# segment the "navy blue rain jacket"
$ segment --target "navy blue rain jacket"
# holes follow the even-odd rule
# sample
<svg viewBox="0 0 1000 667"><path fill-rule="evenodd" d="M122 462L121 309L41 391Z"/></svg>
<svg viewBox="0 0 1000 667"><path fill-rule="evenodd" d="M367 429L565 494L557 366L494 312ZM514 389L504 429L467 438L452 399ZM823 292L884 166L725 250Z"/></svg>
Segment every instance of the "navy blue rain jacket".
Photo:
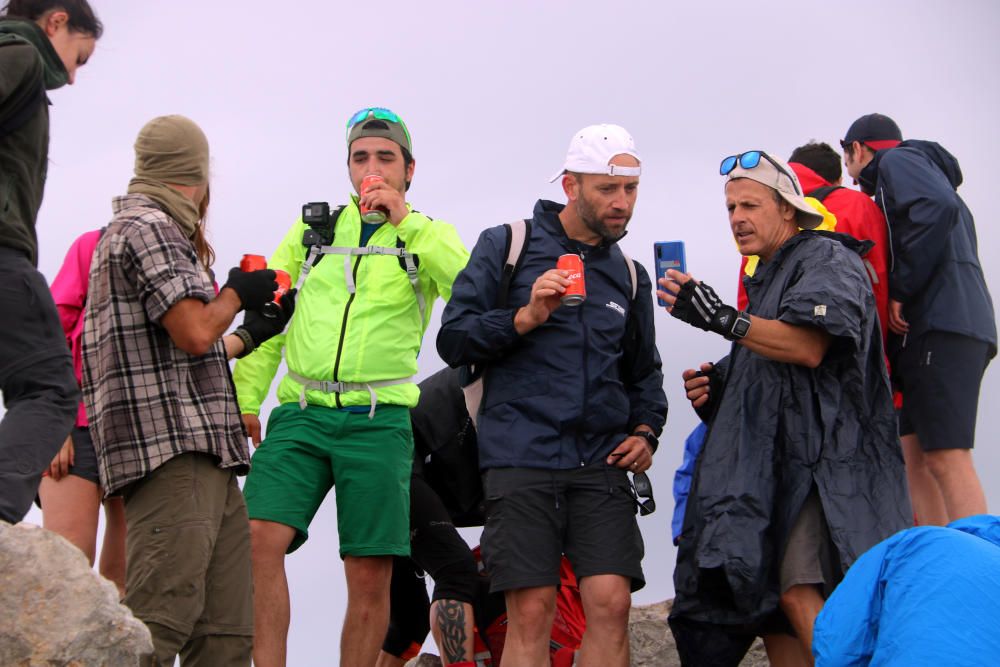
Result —
<svg viewBox="0 0 1000 667"><path fill-rule="evenodd" d="M750 314L796 326L814 326L828 333L834 340L817 369L770 360L736 343L729 356L725 384L718 398L689 493L674 576L676 595L670 621L675 627L680 618L756 633L778 608L780 594L778 573L790 531L812 488L816 488L841 569L845 571L865 550L913 522L871 285L859 254L871 245L840 233L801 231L786 242L746 283ZM722 647L696 642L698 653ZM709 658L690 664L718 664ZM674 627L679 646L686 642Z"/></svg>
<svg viewBox="0 0 1000 667"><path fill-rule="evenodd" d="M496 308L500 277L506 257L506 231L502 225L483 231L464 270L456 278L437 339L438 354L451 366L486 364L485 389L477 425L481 468L520 467L567 470L603 459L639 424L647 424L659 435L666 418L667 406L660 361L655 345L650 279L642 266L636 263L638 289L633 303L628 269L617 243L590 247L567 238L558 215L564 206L541 199L535 206L530 235L522 261L511 282L507 308ZM587 299L580 307L560 306L543 325L521 337L512 325L516 310L529 302L531 288L538 276L555 267L559 255L583 253ZM627 319L632 318L638 336L628 364L622 362Z"/></svg>
<svg viewBox="0 0 1000 667"><path fill-rule="evenodd" d="M994 309L978 256L976 231L972 214L957 192L962 176L958 161L936 142L909 140L892 149L877 151L873 159L862 171L858 180L866 192L874 193L874 199L886 215L891 234L890 298L903 303L903 316L910 325L909 337L915 338L928 331L942 331L960 334L989 344L991 357L996 354L997 338Z"/></svg>

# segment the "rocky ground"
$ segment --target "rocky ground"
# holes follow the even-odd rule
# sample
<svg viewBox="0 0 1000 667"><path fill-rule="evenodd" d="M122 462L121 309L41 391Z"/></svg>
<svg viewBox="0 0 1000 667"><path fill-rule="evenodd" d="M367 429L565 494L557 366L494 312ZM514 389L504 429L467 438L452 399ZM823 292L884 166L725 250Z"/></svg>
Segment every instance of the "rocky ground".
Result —
<svg viewBox="0 0 1000 667"><path fill-rule="evenodd" d="M633 607L630 616L630 633L631 667L679 667L680 663L672 635L666 622L672 605L672 600L662 602L649 605ZM741 664L741 667L767 667L769 663L762 643L757 640ZM441 667L440 659L436 655L424 654L407 663L406 667Z"/></svg>
<svg viewBox="0 0 1000 667"><path fill-rule="evenodd" d="M31 524L10 525L0 520L0 665L15 665L19 667L49 667L56 665L79 667L131 667L139 664L139 654L152 652L152 641L147 627L134 617L128 608L118 602L118 589L91 569L84 554L61 537Z"/></svg>

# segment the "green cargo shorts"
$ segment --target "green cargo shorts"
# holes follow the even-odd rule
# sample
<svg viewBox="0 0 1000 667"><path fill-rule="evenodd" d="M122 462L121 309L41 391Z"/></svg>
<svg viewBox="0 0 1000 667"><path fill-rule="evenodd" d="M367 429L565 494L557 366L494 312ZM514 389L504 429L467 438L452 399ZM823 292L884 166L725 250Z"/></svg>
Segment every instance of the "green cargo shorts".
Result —
<svg viewBox="0 0 1000 667"><path fill-rule="evenodd" d="M268 421L266 436L254 453L244 491L250 519L276 522L295 528L296 534L288 548L289 554L307 541L309 525L331 487L335 487L340 550L341 557L352 556L409 555L409 480L412 468L413 442L409 409L403 406L379 405L371 420L366 413L355 413L309 404L303 411L297 403L283 404L272 412Z"/></svg>

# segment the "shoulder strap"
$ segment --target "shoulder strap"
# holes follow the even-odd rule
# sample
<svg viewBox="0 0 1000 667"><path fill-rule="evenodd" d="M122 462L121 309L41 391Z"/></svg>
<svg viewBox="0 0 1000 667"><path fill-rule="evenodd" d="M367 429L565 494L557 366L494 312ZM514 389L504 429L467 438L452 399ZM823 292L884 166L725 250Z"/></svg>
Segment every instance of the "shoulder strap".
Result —
<svg viewBox="0 0 1000 667"><path fill-rule="evenodd" d="M821 202L834 191L842 188L844 186L832 185L824 186L815 189L809 192L805 195L816 199Z"/></svg>
<svg viewBox="0 0 1000 667"><path fill-rule="evenodd" d="M332 243L337 220L347 205L340 205L330 213L329 230L324 234L310 227L305 230L303 237L303 245L308 249L306 257L300 270L295 289L301 291L309 272L322 258L324 254L321 249L325 243Z"/></svg>
<svg viewBox="0 0 1000 667"><path fill-rule="evenodd" d="M633 302L637 294L637 273L634 261L619 246L619 248L625 261L629 273L631 292L631 299Z"/></svg>
<svg viewBox="0 0 1000 667"><path fill-rule="evenodd" d="M531 224L529 220L518 220L511 223L505 223L506 239L506 252L505 263L501 275L496 303L498 308L507 308L509 292L513 276L521 264L530 238Z"/></svg>
<svg viewBox="0 0 1000 667"><path fill-rule="evenodd" d="M22 99L18 104L0 124L0 139L16 131L23 125L43 106L47 103L47 98L44 83L44 76L40 75L32 85L33 89L27 94ZM10 33L0 34L0 47L20 43L27 44L30 43L18 36Z"/></svg>

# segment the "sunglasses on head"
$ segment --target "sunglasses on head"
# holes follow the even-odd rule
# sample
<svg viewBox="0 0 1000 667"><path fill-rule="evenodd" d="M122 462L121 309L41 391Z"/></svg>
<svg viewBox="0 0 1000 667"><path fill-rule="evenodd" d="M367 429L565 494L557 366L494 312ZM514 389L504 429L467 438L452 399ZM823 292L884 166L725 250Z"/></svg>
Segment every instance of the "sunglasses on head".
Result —
<svg viewBox="0 0 1000 667"><path fill-rule="evenodd" d="M725 176L729 174L738 166L747 170L754 169L760 164L761 158L766 160L791 181L795 194L802 195L796 180L789 172L765 152L756 150L726 157L720 164L720 175Z"/></svg>
<svg viewBox="0 0 1000 667"><path fill-rule="evenodd" d="M346 126L348 133L357 124L370 118L386 121L400 125L405 133L408 140L410 140L410 136L406 125L399 115L389 109L380 107L369 107L360 110L353 114L349 119Z"/></svg>
<svg viewBox="0 0 1000 667"><path fill-rule="evenodd" d="M654 512L656 507L652 492L652 486L646 472L633 474L631 485L631 490L633 498L637 505L641 516L645 516Z"/></svg>

